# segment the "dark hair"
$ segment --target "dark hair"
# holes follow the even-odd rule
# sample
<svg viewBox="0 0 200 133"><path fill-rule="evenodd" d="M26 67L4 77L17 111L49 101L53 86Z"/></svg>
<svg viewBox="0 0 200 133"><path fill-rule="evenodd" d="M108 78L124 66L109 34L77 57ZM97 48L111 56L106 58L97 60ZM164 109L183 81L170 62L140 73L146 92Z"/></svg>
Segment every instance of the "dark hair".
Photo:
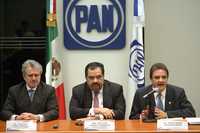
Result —
<svg viewBox="0 0 200 133"><path fill-rule="evenodd" d="M104 74L104 65L102 63L96 62L92 62L88 64L87 65L85 68L85 77L87 77L88 73L89 68L90 69L93 70L97 68L100 68L102 72L103 76Z"/></svg>
<svg viewBox="0 0 200 133"><path fill-rule="evenodd" d="M167 75L168 78L169 74L169 73L167 68L165 64L161 63L156 63L152 65L150 69L150 79L152 79L153 72L159 69L161 69L165 71L166 71Z"/></svg>

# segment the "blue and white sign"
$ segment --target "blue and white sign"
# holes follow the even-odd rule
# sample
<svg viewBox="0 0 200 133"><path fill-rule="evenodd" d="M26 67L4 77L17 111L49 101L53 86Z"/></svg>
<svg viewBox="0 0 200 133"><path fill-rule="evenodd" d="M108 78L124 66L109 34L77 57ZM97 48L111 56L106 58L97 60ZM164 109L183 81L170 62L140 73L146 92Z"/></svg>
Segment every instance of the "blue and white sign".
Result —
<svg viewBox="0 0 200 133"><path fill-rule="evenodd" d="M66 48L71 49L119 49L124 47L125 45L125 0L64 0L64 44Z"/></svg>

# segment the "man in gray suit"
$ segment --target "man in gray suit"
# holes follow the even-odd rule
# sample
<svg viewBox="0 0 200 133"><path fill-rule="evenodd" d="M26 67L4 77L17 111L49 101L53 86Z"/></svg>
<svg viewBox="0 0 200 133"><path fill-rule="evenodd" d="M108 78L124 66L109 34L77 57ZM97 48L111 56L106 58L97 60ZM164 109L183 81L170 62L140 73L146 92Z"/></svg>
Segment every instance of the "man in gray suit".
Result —
<svg viewBox="0 0 200 133"><path fill-rule="evenodd" d="M144 88L139 89L136 91L132 106L131 115L130 113L129 119L139 119L141 115L143 119L144 117L145 119L147 113L147 105L151 110L148 111L152 111L152 107L154 112L153 112L156 119L166 118L179 117L195 117L195 111L192 105L187 98L184 89L181 88L173 85L168 84L167 82L169 75L168 69L167 68L164 64L160 63L157 63L153 65L152 66L150 70L150 77L152 84ZM149 92L154 92L151 90L156 90L156 92L151 94ZM150 94L145 98L144 99L145 94L149 94L148 93Z"/></svg>
<svg viewBox="0 0 200 133"><path fill-rule="evenodd" d="M85 69L85 74L86 82L78 85L73 88L72 96L70 102L69 110L71 119L75 119L96 116L101 119L124 119L125 111L125 100L123 94L123 89L121 85L111 82L107 80L104 80L104 65L98 62L92 62L87 65Z"/></svg>
<svg viewBox="0 0 200 133"><path fill-rule="evenodd" d="M42 66L37 61L33 60L26 60L22 66L22 71L23 77L25 81L10 88L8 94L8 95L2 110L1 113L2 120L29 120L46 121L56 119L58 116L58 107L54 88L48 85L41 81L40 82L42 71Z"/></svg>

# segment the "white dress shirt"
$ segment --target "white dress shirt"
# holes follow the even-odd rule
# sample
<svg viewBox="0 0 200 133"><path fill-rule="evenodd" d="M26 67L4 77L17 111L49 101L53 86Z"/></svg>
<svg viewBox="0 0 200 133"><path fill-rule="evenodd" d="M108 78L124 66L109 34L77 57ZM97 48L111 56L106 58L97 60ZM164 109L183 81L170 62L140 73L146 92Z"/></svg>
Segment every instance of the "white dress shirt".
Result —
<svg viewBox="0 0 200 133"><path fill-rule="evenodd" d="M163 106L164 111L165 109L165 99L166 91L166 87L161 93L161 99ZM155 94L154 92L154 97L156 105L157 105L157 97L159 93L160 92L156 92Z"/></svg>
<svg viewBox="0 0 200 133"><path fill-rule="evenodd" d="M99 108L103 108L103 88L101 88L101 90L99 92L98 96L99 104ZM96 115L94 111L93 104L94 106L94 97L95 95L93 90L92 92L92 106L89 111L88 116L95 116ZM103 116L102 115L98 116L101 118L99 119L103 119ZM98 115L99 115L99 114L98 113Z"/></svg>

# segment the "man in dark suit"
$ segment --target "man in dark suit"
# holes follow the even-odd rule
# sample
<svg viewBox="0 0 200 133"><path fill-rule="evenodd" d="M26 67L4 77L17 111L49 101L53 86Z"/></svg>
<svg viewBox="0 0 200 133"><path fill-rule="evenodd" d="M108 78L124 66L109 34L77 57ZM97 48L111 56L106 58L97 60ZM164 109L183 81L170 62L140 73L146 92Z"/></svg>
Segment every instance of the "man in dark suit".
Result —
<svg viewBox="0 0 200 133"><path fill-rule="evenodd" d="M75 119L96 116L100 119L124 119L125 113L125 100L123 94L123 89L121 85L105 80L104 79L104 68L103 64L96 62L92 62L87 65L85 69L85 74L86 82L76 86L73 89L72 96L70 102L69 110L71 119Z"/></svg>
<svg viewBox="0 0 200 133"><path fill-rule="evenodd" d="M132 108L129 118L130 119L139 119L140 117L145 118L147 113L147 106L152 109L153 106L153 108L154 114L156 119L166 118L179 117L195 117L195 111L192 105L187 98L184 89L168 84L167 82L169 74L167 67L163 64L161 63L157 63L153 65L152 66L150 70L150 77L152 84L146 87L147 88L138 89L135 94L133 101ZM156 92L151 94L145 98L144 99L144 95L152 91L152 90L156 90Z"/></svg>
<svg viewBox="0 0 200 133"><path fill-rule="evenodd" d="M41 81L40 82L42 71L42 66L37 61L33 60L26 60L22 66L22 71L23 77L25 81L10 88L8 94L6 101L1 112L1 119L4 120L29 120L46 121L50 120L55 119L58 117L58 107L54 88L48 85Z"/></svg>

